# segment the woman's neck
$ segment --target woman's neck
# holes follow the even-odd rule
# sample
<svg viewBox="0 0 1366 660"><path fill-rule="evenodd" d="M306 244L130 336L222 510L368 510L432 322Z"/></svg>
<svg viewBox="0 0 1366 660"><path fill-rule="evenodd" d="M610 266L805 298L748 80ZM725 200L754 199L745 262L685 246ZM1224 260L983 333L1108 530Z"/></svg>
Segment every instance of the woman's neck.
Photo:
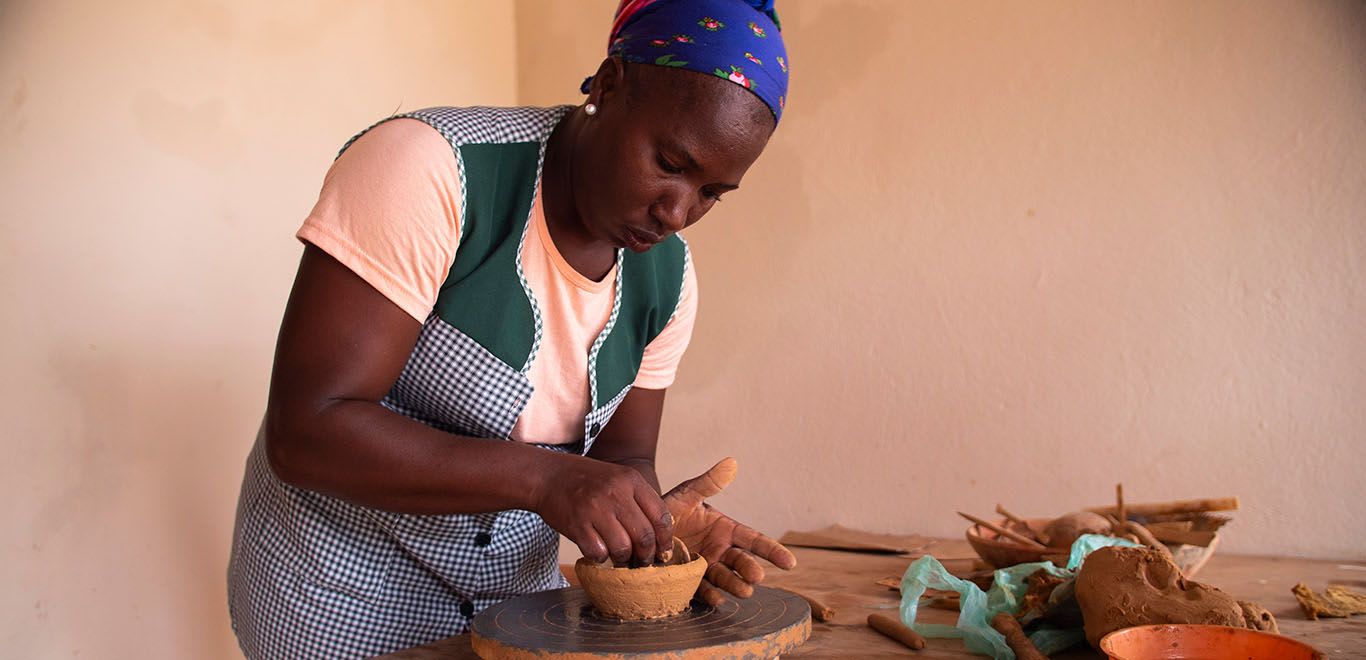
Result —
<svg viewBox="0 0 1366 660"><path fill-rule="evenodd" d="M543 209L548 231L554 246L569 265L589 279L600 281L608 274L615 263L615 249L610 243L596 239L589 234L575 207L573 192L574 156L584 118L577 110L572 110L554 129L547 143L541 181Z"/></svg>

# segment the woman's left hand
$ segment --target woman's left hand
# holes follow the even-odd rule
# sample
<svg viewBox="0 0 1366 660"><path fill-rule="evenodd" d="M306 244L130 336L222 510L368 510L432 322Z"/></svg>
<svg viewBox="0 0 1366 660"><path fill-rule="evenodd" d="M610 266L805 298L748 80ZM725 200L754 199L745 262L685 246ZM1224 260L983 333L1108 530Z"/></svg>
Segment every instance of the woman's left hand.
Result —
<svg viewBox="0 0 1366 660"><path fill-rule="evenodd" d="M764 568L757 559L761 558L786 571L796 565L796 557L778 542L738 522L707 504L704 500L717 494L734 479L738 467L734 458L725 458L702 475L681 483L666 494L664 500L674 520L674 535L684 542L691 553L704 556L709 565L697 595L710 605L718 605L725 599L722 590L740 598L746 598L753 594L753 585L759 584L764 578Z"/></svg>

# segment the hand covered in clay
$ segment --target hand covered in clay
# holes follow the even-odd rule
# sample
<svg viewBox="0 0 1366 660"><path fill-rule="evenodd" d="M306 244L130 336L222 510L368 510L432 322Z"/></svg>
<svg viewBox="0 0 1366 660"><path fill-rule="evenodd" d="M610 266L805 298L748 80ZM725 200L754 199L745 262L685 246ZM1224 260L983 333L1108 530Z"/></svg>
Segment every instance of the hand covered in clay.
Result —
<svg viewBox="0 0 1366 660"><path fill-rule="evenodd" d="M648 564L657 557L663 557L672 550L674 533L669 522L669 514L659 495L638 471L632 468L583 457L564 454L556 456L557 464L548 486L534 496L537 503L534 509L548 524L578 546L584 557L595 563L610 559L617 565Z"/></svg>
<svg viewBox="0 0 1366 660"><path fill-rule="evenodd" d="M698 591L698 597L709 604L718 605L725 599L722 590L740 598L746 598L753 594L753 585L759 584L764 578L764 568L757 559L761 558L786 571L796 565L796 557L778 542L729 517L707 504L704 500L717 494L734 479L738 466L734 458L725 458L702 475L683 482L665 494L664 501L674 521L673 534L684 542L691 553L703 555L708 561L708 569Z"/></svg>

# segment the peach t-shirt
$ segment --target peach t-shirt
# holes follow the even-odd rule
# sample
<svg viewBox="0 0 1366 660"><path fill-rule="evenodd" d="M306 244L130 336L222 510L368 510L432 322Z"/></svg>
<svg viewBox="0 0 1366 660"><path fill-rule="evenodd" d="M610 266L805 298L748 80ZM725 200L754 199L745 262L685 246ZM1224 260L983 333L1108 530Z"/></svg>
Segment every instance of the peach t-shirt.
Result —
<svg viewBox="0 0 1366 660"><path fill-rule="evenodd" d="M317 203L296 236L328 253L421 323L427 319L454 260L459 238L459 178L451 146L437 131L416 119L395 119L376 126L349 147L328 171ZM607 321L614 298L615 268L597 283L574 270L559 253L549 235L538 194L523 247L523 271L541 311L544 329L542 342L528 375L536 391L511 432L514 440L560 445L580 440L590 404L587 376L588 351ZM663 389L671 385L691 336L697 305L697 279L689 260L677 309L663 331L647 346L633 387Z"/></svg>

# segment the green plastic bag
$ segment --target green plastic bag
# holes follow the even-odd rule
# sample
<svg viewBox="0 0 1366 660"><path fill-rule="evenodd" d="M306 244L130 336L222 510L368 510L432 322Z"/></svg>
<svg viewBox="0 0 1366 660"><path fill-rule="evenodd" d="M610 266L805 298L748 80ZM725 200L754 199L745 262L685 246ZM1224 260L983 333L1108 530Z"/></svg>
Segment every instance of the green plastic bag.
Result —
<svg viewBox="0 0 1366 660"><path fill-rule="evenodd" d="M962 638L969 652L990 656L998 660L1015 660L1015 653L1006 645L1004 636L991 627L990 621L997 613L1006 612L1014 615L1020 608L1029 576L1040 570L1065 580L1073 580L1086 555L1099 548L1110 546L1136 546L1131 541L1100 535L1083 535L1072 545L1067 568L1059 568L1051 562L1037 562L1018 565L994 571L992 587L985 593L974 583L952 576L935 557L927 555L913 561L904 574L901 583L900 617L904 624L927 638ZM918 603L926 589L956 591L960 596L960 614L955 626L939 624L924 624L916 622ZM1059 652L1083 640L1084 634L1081 628L1065 629L1044 627L1031 634L1029 639L1046 655Z"/></svg>

